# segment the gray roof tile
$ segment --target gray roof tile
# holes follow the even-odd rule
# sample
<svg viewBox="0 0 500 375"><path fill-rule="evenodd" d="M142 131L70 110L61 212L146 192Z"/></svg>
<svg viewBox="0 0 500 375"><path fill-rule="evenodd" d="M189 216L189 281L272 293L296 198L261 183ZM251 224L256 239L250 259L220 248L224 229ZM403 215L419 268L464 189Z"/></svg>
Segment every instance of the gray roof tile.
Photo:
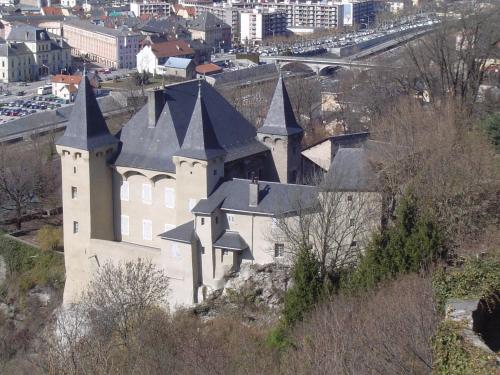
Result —
<svg viewBox="0 0 500 375"><path fill-rule="evenodd" d="M85 79L80 82L77 95L69 121L63 136L57 142L58 145L70 147L85 150L89 150L106 145L118 143L118 139L111 135L105 121L96 99L93 89L86 75Z"/></svg>
<svg viewBox="0 0 500 375"><path fill-rule="evenodd" d="M163 239L171 240L177 242L187 243L191 243L193 237L194 231L194 221L190 221L186 223L181 225L180 225L173 229L163 233L159 235Z"/></svg>
<svg viewBox="0 0 500 375"><path fill-rule="evenodd" d="M285 136L302 133L303 130L296 120L287 90L282 76L280 73L278 80L264 124L258 131L260 133Z"/></svg>
<svg viewBox="0 0 500 375"><path fill-rule="evenodd" d="M175 172L175 167L172 161L172 156L178 152L185 139L190 123L205 116L205 121L210 123L213 131L207 141L210 146L214 140L227 152L226 161L231 161L259 153L268 151L267 147L255 139L256 129L210 85L203 81L201 83L201 93L204 106L199 105L196 116L193 115L198 99L198 81L194 80L168 86L165 89L166 106L169 112L169 116L161 116L155 130L148 129L148 116L147 105L136 114L125 126L121 132L122 150L114 165L134 167L167 172ZM193 147L196 142L201 141L205 142L205 138L201 139L200 134L193 134L193 138L189 137L182 153L186 151L188 146ZM151 150L151 141L159 146ZM206 157L202 151L200 157ZM158 155L151 155L154 151Z"/></svg>
<svg viewBox="0 0 500 375"><path fill-rule="evenodd" d="M212 246L226 250L238 251L242 251L248 248L248 246L244 239L240 236L238 232L232 231L225 231L215 242Z"/></svg>
<svg viewBox="0 0 500 375"><path fill-rule="evenodd" d="M325 178L325 188L340 191L348 191L371 192L377 191L377 177L368 157L368 151L363 147L359 148L340 148L336 154L333 160L329 170Z"/></svg>
<svg viewBox="0 0 500 375"><path fill-rule="evenodd" d="M198 94L188 127L181 148L175 155L189 157L194 159L207 160L220 156L225 155L226 151L222 147L219 142L215 133L212 123L208 114L205 102L202 94L201 81L199 81Z"/></svg>

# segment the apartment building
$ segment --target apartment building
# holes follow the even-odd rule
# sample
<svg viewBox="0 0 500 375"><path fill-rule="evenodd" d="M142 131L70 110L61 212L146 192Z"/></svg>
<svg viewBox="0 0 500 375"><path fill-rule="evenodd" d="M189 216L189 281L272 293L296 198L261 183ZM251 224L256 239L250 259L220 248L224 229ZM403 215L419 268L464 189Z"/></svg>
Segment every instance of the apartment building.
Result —
<svg viewBox="0 0 500 375"><path fill-rule="evenodd" d="M191 34L192 40L201 40L208 46L218 51L224 49L228 50L231 46L231 27L213 14L211 13L197 13L197 17L189 23L188 28Z"/></svg>
<svg viewBox="0 0 500 375"><path fill-rule="evenodd" d="M71 66L71 61L70 46L60 38L53 37L44 29L22 24L14 24L8 26L6 40L0 43L0 80L4 82L27 81L32 81L51 74L57 74Z"/></svg>
<svg viewBox="0 0 500 375"><path fill-rule="evenodd" d="M102 66L116 68L132 68L136 67L136 57L140 47L141 34L115 29L108 28L96 25L87 21L72 19L64 21L63 28L63 36L71 48L71 53L76 56L82 56Z"/></svg>
<svg viewBox="0 0 500 375"><path fill-rule="evenodd" d="M283 34L285 34L287 29L287 14L283 11L254 9L250 10L242 11L240 15L240 36L242 41L251 41L258 42L267 37Z"/></svg>
<svg viewBox="0 0 500 375"><path fill-rule="evenodd" d="M151 1L145 0L142 2L135 1L130 3L130 11L133 12L136 17L140 17L144 15L157 15L162 16L170 14L170 10L171 4L167 2L161 1Z"/></svg>

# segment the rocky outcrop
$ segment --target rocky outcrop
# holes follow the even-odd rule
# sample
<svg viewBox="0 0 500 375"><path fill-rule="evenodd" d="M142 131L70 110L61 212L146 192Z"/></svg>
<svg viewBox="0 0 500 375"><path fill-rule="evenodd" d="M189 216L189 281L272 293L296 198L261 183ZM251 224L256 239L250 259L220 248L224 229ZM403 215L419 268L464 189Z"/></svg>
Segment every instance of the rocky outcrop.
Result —
<svg viewBox="0 0 500 375"><path fill-rule="evenodd" d="M272 323L278 319L285 291L291 286L290 268L284 265L276 264L259 265L255 264L242 264L238 272L232 272L226 275L223 289L212 291L204 301L192 309L195 314L207 319L215 317L223 313L238 313L243 321L262 323Z"/></svg>

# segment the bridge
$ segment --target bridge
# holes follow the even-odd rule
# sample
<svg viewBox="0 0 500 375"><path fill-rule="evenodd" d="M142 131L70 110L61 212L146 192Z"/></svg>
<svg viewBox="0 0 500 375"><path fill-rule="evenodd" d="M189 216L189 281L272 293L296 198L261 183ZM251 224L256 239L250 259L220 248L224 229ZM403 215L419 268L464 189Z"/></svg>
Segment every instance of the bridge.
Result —
<svg viewBox="0 0 500 375"><path fill-rule="evenodd" d="M267 57L261 57L260 60L269 63L273 63L278 65L285 70L293 67L302 66L314 72L319 75L325 75L330 71L335 70L339 67L344 67L362 69L372 69L376 68L381 69L394 69L394 66L385 66L377 64L365 62L362 62L350 59L337 59L313 57L285 56L271 56Z"/></svg>

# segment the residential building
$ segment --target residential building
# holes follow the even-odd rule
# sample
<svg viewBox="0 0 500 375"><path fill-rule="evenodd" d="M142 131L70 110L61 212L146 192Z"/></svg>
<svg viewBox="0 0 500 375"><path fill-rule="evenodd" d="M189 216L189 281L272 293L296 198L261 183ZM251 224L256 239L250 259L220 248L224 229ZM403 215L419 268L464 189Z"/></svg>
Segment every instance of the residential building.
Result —
<svg viewBox="0 0 500 375"><path fill-rule="evenodd" d="M257 42L261 41L266 37L285 34L287 30L287 16L285 12L272 9L268 10L254 9L250 10L242 11L240 15L240 37L242 41L252 41Z"/></svg>
<svg viewBox="0 0 500 375"><path fill-rule="evenodd" d="M193 59L188 58L170 57L165 63L164 65L159 67L159 72L163 75L168 76L172 76L185 79L192 79L195 74L195 67Z"/></svg>
<svg viewBox="0 0 500 375"><path fill-rule="evenodd" d="M137 55L137 69L139 73L146 72L154 75L159 74L163 74L163 69L161 68L167 61L170 57L175 57L191 59L195 59L196 64L195 54L196 55L195 51L186 40L172 40L171 41L167 41L149 44L150 45L145 45Z"/></svg>
<svg viewBox="0 0 500 375"><path fill-rule="evenodd" d="M71 67L71 58L69 45L60 38L54 38L44 29L22 24L11 24L6 31L7 35L6 40L0 43L0 79L4 82L27 81L37 80L50 74L56 74Z"/></svg>
<svg viewBox="0 0 500 375"><path fill-rule="evenodd" d="M57 150L61 158L66 279L64 298L66 304L78 301L96 270L108 262L117 263L141 258L150 260L170 278L169 304L171 308L201 302L212 291L224 287L226 273L238 270L242 263L262 264L285 261L284 253L288 244L274 240L269 234L277 218L285 214L292 218L296 213L294 199L300 198L304 208L308 206L318 194L316 186L296 185L301 173L301 158L300 147L303 131L295 119L283 78L279 77L264 124L258 131L212 87L202 80L185 82L149 92L147 104L122 128L118 138L110 134L87 77L81 82L75 105L65 132L57 142ZM329 176L333 181L346 165L350 174L338 188L354 192L346 197L346 204L355 204L357 195L367 195L377 202L381 199L370 180L373 176L363 152L343 153ZM348 247L362 238L349 236L345 242Z"/></svg>
<svg viewBox="0 0 500 375"><path fill-rule="evenodd" d="M75 100L77 91L79 86L82 79L82 75L68 75L58 74L51 77L52 94L62 99L72 102ZM87 76L91 85L94 89L100 87L99 78L96 74L90 74L90 72Z"/></svg>
<svg viewBox="0 0 500 375"><path fill-rule="evenodd" d="M71 47L72 54L78 56L84 57L102 66L114 68L132 68L136 67L136 58L140 45L141 35L133 32L122 30L107 28L99 26L87 21L75 19L67 19L63 24L63 34L65 39Z"/></svg>
<svg viewBox="0 0 500 375"><path fill-rule="evenodd" d="M169 2L161 1L153 1L145 0L141 2L137 1L130 2L130 11L133 12L136 17L140 17L146 15L153 15L158 16L169 15L171 6Z"/></svg>
<svg viewBox="0 0 500 375"><path fill-rule="evenodd" d="M60 0L60 3L62 7L69 8L73 8L79 5L81 5L86 1L80 0Z"/></svg>
<svg viewBox="0 0 500 375"><path fill-rule="evenodd" d="M210 47L217 51L230 49L231 45L231 27L211 13L197 13L197 17L192 21L189 24L188 28L191 34L193 40L202 40Z"/></svg>

